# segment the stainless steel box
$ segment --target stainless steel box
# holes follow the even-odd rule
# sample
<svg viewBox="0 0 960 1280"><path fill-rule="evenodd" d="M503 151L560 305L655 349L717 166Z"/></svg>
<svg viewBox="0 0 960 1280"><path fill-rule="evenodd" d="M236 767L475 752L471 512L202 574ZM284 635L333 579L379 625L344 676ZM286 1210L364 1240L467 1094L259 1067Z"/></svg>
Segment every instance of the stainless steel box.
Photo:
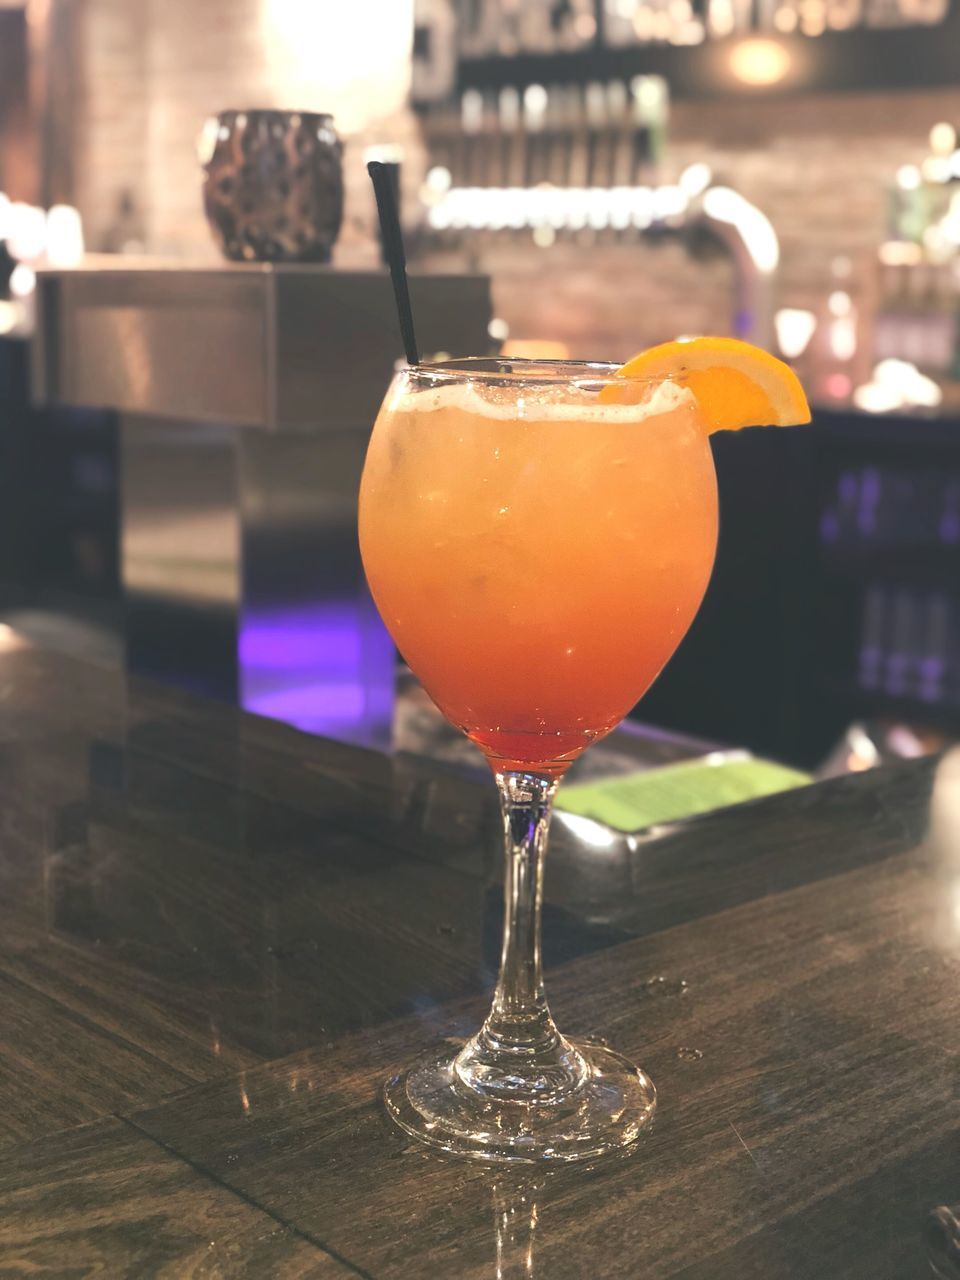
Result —
<svg viewBox="0 0 960 1280"><path fill-rule="evenodd" d="M344 272L316 266L164 267L106 258L77 269L40 274L33 394L40 403L112 408L119 413L122 463L122 554L128 663L134 670L224 698L307 729L374 744L389 732L395 656L366 591L356 541L356 496L368 433L396 362L402 355L389 279L385 272ZM480 276L413 276L410 289L423 353L476 354L489 349L490 281Z"/></svg>

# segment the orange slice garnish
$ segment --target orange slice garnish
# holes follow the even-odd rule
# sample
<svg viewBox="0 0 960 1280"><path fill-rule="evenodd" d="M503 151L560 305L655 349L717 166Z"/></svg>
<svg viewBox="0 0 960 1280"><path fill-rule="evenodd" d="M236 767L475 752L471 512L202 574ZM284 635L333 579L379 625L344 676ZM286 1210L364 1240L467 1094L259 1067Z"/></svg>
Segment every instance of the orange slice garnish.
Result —
<svg viewBox="0 0 960 1280"><path fill-rule="evenodd" d="M786 364L766 351L742 340L724 337L699 337L663 343L638 354L618 369L617 376L626 379L666 377L680 378L694 393L711 433L751 426L790 426L810 422L811 415L806 396L795 372ZM619 386L613 381L602 390L600 399L608 402L629 403L645 394L641 384Z"/></svg>

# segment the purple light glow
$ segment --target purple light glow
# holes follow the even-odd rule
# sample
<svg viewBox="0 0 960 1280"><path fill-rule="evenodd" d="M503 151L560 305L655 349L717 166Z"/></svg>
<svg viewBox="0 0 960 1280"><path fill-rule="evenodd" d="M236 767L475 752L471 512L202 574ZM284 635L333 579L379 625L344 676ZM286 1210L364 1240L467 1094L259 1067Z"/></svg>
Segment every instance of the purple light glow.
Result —
<svg viewBox="0 0 960 1280"><path fill-rule="evenodd" d="M820 525L820 530L821 540L826 543L831 543L836 542L839 536L839 521L835 512L831 511L827 511L822 514Z"/></svg>
<svg viewBox="0 0 960 1280"><path fill-rule="evenodd" d="M871 534L876 531L877 519L877 508L881 498L882 488L880 475L875 468L866 468L862 474L862 484L857 521L858 530L864 534Z"/></svg>
<svg viewBox="0 0 960 1280"><path fill-rule="evenodd" d="M302 730L368 746L389 746L392 723L396 657L394 648L369 598L360 596L319 604L262 611L245 617L238 645L241 672L242 704L247 710L286 722Z"/></svg>
<svg viewBox="0 0 960 1280"><path fill-rule="evenodd" d="M360 662L361 642L358 627L358 610L345 605L285 611L281 614L259 616L243 628L239 642L239 657L242 665L271 670L314 669L322 648L324 665L330 664L346 670L355 669Z"/></svg>
<svg viewBox="0 0 960 1280"><path fill-rule="evenodd" d="M310 686L302 686L254 696L244 704L247 710L308 729L319 723L329 725L362 719L365 711L366 700L362 686L357 683L346 682L339 684L329 682Z"/></svg>

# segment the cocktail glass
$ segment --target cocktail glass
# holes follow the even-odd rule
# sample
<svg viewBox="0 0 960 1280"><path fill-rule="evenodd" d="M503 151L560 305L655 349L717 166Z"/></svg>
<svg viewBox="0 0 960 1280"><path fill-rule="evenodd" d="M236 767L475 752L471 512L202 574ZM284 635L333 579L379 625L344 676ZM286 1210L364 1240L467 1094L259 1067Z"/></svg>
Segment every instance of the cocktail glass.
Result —
<svg viewBox="0 0 960 1280"><path fill-rule="evenodd" d="M557 1031L544 994L539 940L543 869L552 801L561 777L574 759L627 715L669 659L697 611L711 572L717 537L717 491L708 433L693 395L681 381L618 379L613 365L474 358L407 368L395 376L371 436L360 493L360 542L367 578L378 608L402 655L444 714L483 750L497 783L505 835L505 921L500 972L491 1010L477 1036L433 1049L386 1085L386 1108L403 1129L442 1150L488 1159L565 1161L593 1157L633 1142L654 1114L656 1090L644 1072L604 1044L569 1041Z"/></svg>

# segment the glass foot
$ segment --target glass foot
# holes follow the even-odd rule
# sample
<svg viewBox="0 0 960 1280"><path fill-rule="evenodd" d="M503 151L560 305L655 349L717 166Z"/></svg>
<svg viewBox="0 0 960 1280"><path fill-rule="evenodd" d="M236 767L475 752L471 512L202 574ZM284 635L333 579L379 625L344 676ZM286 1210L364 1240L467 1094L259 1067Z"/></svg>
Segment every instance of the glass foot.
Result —
<svg viewBox="0 0 960 1280"><path fill-rule="evenodd" d="M421 1141L449 1153L493 1161L560 1162L588 1159L618 1150L635 1141L652 1120L656 1104L656 1089L644 1072L614 1051L596 1043L578 1042L573 1046L587 1067L577 1086L545 1103L504 1099L466 1086L454 1068L464 1042L448 1040L419 1059L409 1070L388 1080L383 1094L388 1112L401 1128Z"/></svg>

